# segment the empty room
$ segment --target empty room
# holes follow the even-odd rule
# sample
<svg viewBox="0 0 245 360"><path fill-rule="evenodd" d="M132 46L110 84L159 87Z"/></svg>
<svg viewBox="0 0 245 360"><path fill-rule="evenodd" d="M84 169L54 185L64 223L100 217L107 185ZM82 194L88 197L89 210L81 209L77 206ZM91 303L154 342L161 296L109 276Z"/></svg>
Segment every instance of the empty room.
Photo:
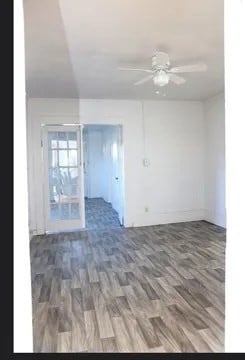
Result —
<svg viewBox="0 0 245 360"><path fill-rule="evenodd" d="M106 0L24 0L25 54L29 225L32 300L33 352L102 352L158 352L224 352L226 215L225 186L225 110L224 77L224 5L222 0L126 0L122 1Z"/></svg>

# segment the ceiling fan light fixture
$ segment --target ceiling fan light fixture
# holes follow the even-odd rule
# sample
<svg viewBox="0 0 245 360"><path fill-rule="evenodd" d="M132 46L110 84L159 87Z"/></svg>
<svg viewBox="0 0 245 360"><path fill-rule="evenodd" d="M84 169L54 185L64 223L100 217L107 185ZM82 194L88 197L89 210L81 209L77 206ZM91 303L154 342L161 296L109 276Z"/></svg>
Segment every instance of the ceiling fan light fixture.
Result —
<svg viewBox="0 0 245 360"><path fill-rule="evenodd" d="M156 51L152 58L152 65L151 69L139 68L119 68L120 70L137 71L141 71L149 73L150 75L143 78L135 82L134 85L140 85L145 83L151 80L153 80L154 85L161 88L166 85L170 82L179 85L186 83L186 79L178 75L179 74L185 73L202 72L207 70L207 65L204 63L198 62L200 63L183 65L173 67L170 65L169 56L168 54L162 51Z"/></svg>
<svg viewBox="0 0 245 360"><path fill-rule="evenodd" d="M168 74L167 74L163 71L159 71L156 75L155 77L154 75L153 81L156 86L164 86L169 83L169 78Z"/></svg>

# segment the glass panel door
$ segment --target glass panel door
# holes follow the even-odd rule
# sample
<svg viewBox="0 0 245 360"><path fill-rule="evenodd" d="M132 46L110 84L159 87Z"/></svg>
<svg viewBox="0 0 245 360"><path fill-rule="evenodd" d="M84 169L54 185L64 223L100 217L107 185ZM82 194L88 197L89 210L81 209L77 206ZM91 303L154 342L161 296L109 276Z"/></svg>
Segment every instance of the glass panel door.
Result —
<svg viewBox="0 0 245 360"><path fill-rule="evenodd" d="M44 146L44 158L46 193L46 231L57 231L78 229L83 227L82 220L82 214L81 201L82 197L81 190L81 133L79 127L56 126L46 126Z"/></svg>

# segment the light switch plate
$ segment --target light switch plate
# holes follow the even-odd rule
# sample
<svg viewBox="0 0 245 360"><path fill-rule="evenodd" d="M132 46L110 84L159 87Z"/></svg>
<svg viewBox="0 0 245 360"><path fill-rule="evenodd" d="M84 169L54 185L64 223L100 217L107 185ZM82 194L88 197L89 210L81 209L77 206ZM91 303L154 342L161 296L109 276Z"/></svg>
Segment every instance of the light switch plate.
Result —
<svg viewBox="0 0 245 360"><path fill-rule="evenodd" d="M150 164L149 159L145 158L143 160L143 166L145 167L149 167Z"/></svg>

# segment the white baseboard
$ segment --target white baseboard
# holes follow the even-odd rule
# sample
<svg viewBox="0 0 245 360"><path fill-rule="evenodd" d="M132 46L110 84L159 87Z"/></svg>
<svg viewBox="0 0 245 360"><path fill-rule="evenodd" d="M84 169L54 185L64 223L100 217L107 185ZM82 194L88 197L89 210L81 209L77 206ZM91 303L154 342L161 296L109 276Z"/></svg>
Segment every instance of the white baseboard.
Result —
<svg viewBox="0 0 245 360"><path fill-rule="evenodd" d="M31 237L37 235L44 235L45 233L43 229L33 229L35 230L31 229L30 230L30 235Z"/></svg>
<svg viewBox="0 0 245 360"><path fill-rule="evenodd" d="M203 209L199 209L195 210L181 211L176 211L161 213L149 213L151 212L139 214L126 222L124 226L127 227L134 227L149 226L154 225L175 223L192 221L196 221L205 220L209 222L213 223L219 226L226 228L226 218L225 214L218 213L214 211ZM44 233L43 229L36 229L31 231L30 230L31 236L38 235L43 235Z"/></svg>
<svg viewBox="0 0 245 360"><path fill-rule="evenodd" d="M125 226L126 227L134 227L147 226L163 224L183 222L192 221L204 220L205 218L205 210L203 209L197 209L199 210L179 211L175 211L163 213L151 213L149 212L140 214L132 219L132 221L129 220Z"/></svg>
<svg viewBox="0 0 245 360"><path fill-rule="evenodd" d="M205 210L205 220L215 224L216 225L226 228L226 214L225 209L223 213L215 211L216 210Z"/></svg>

